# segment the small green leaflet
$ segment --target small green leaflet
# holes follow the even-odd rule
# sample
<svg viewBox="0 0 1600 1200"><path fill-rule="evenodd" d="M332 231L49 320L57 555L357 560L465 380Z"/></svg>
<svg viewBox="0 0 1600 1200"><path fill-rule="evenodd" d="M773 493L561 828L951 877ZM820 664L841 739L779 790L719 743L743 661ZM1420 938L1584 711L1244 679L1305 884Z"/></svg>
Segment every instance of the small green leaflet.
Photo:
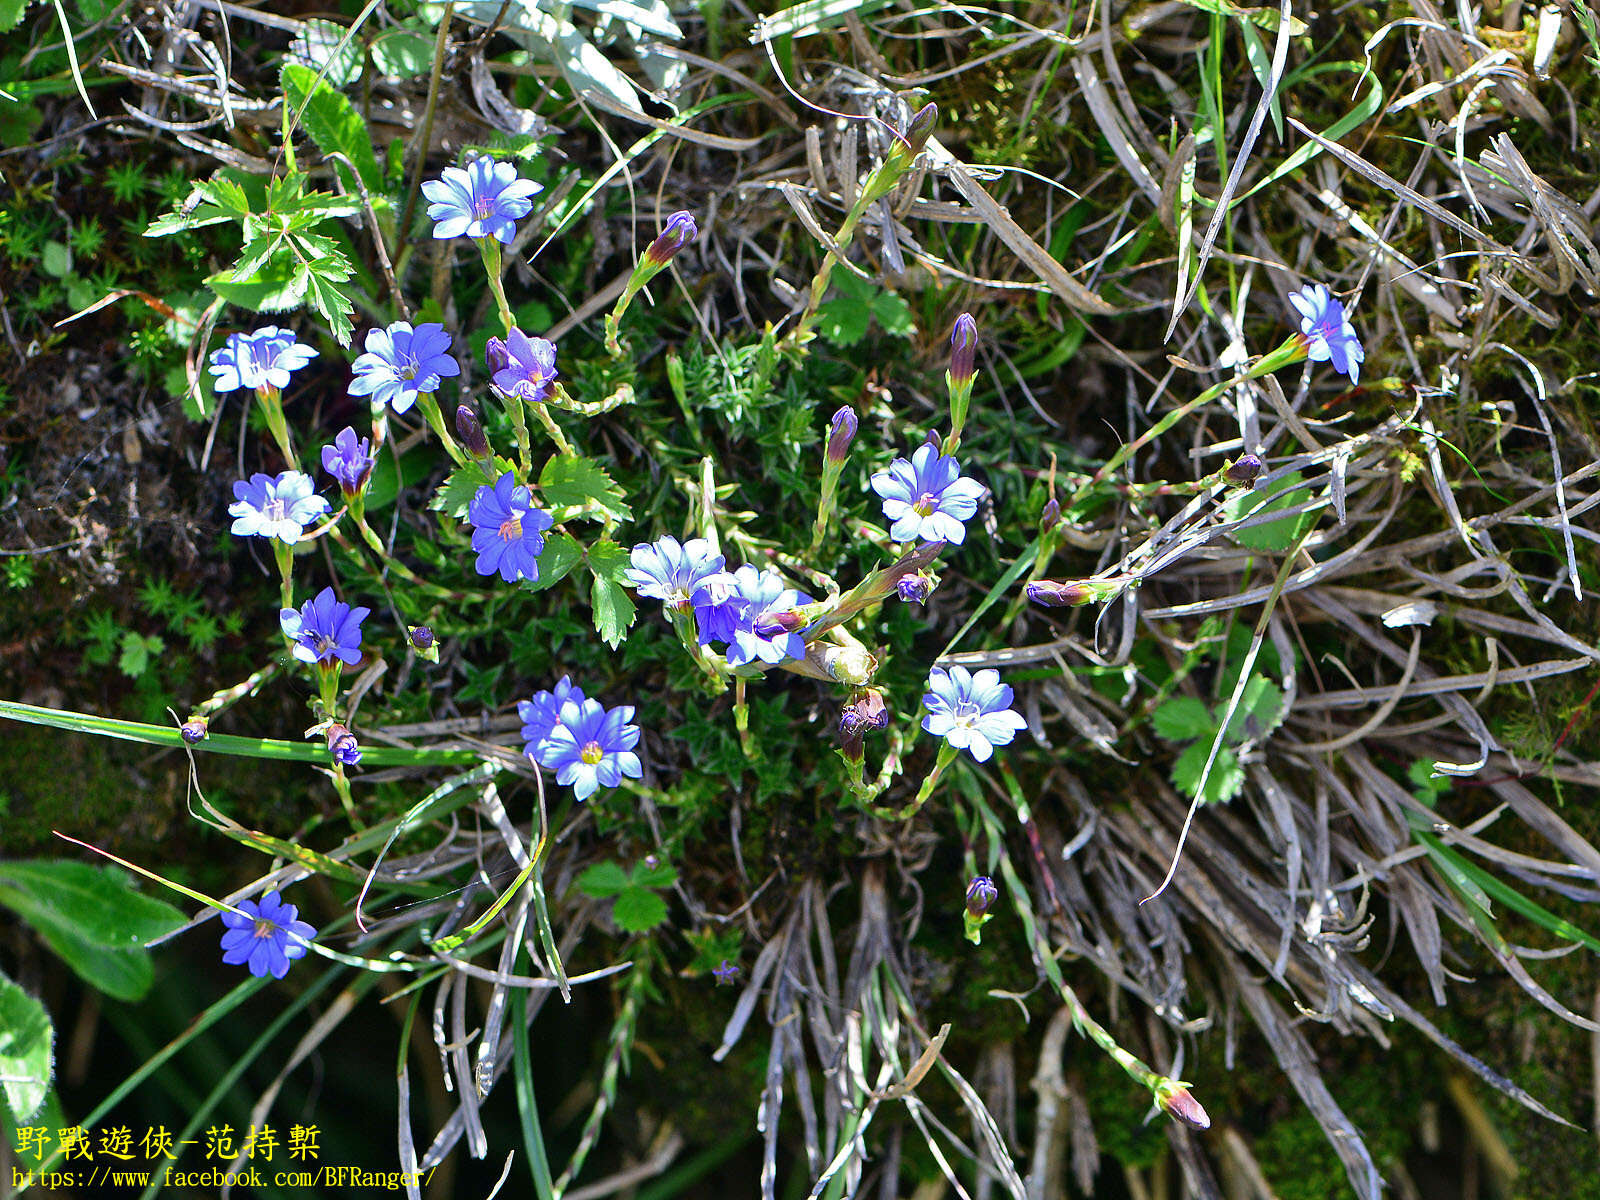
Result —
<svg viewBox="0 0 1600 1200"><path fill-rule="evenodd" d="M0 973L0 1081L12 1119L18 1124L28 1121L43 1105L49 1090L53 1063L53 1028L42 1004Z"/></svg>
<svg viewBox="0 0 1600 1200"><path fill-rule="evenodd" d="M894 336L905 337L910 335L913 324L909 308L903 299L841 269L834 272L833 281L838 294L819 309L819 330L826 339L841 347L849 347L865 336L874 317L885 331Z"/></svg>
<svg viewBox="0 0 1600 1200"><path fill-rule="evenodd" d="M465 519L469 505L479 487L490 485L483 468L473 462L456 467L436 492L429 504L430 509L458 519ZM513 464L508 460L497 456L493 460L493 473L496 478L513 469Z"/></svg>
<svg viewBox="0 0 1600 1200"><path fill-rule="evenodd" d="M627 874L617 862L608 861L592 864L576 880L579 891L595 899L615 898L612 916L620 930L629 933L643 933L660 924L667 916L666 901L653 890L671 887L677 881L677 872L672 866L658 862L652 864L647 860L635 864Z"/></svg>
<svg viewBox="0 0 1600 1200"><path fill-rule="evenodd" d="M583 559L584 553L582 546L571 536L561 531L554 531L546 537L544 548L538 559L539 579L524 586L531 591L541 591L561 580Z"/></svg>
<svg viewBox="0 0 1600 1200"><path fill-rule="evenodd" d="M378 198L383 181L366 124L349 100L317 75L315 71L301 64L285 63L280 76L286 99L315 144L333 163L348 192L358 191L349 169L340 158L354 166L356 174L372 198Z"/></svg>
<svg viewBox="0 0 1600 1200"><path fill-rule="evenodd" d="M624 501L622 491L600 464L590 459L574 455L557 455L548 460L541 471L539 485L543 496L558 524L579 514L608 522L613 520L632 521L632 510ZM573 510L569 512L556 511L562 509Z"/></svg>
<svg viewBox="0 0 1600 1200"><path fill-rule="evenodd" d="M619 646L636 615L636 605L623 583L626 579L625 572L629 564L629 552L609 539L603 539L587 550L588 563L594 578L590 589L595 628L605 642L614 649Z"/></svg>

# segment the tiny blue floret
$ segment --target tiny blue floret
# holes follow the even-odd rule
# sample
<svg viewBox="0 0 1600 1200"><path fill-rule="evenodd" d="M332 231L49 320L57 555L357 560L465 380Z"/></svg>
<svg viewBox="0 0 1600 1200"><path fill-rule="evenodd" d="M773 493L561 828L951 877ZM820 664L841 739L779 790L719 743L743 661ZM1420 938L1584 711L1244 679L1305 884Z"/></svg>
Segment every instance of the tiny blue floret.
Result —
<svg viewBox="0 0 1600 1200"><path fill-rule="evenodd" d="M1335 371L1348 377L1353 385L1358 382L1360 367L1364 359L1364 349L1341 301L1333 296L1322 284L1311 284L1301 291L1289 293L1288 300L1301 317L1301 333L1307 344L1307 357L1314 362L1329 361Z"/></svg>
<svg viewBox="0 0 1600 1200"><path fill-rule="evenodd" d="M1001 683L997 670L985 669L972 674L960 666L953 666L947 671L937 667L932 670L923 703L928 712L921 723L924 730L943 739L954 749L966 749L977 762L987 762L996 746L1009 744L1027 722L1012 709L1013 689Z"/></svg>
<svg viewBox="0 0 1600 1200"><path fill-rule="evenodd" d="M533 197L543 190L542 185L519 178L515 164L496 161L486 156L475 159L464 168L449 167L442 170L441 179L426 181L421 190L430 203L426 214L436 222L433 233L434 239L449 239L465 235L474 238L492 237L505 244L513 241L516 220L531 212Z"/></svg>
<svg viewBox="0 0 1600 1200"><path fill-rule="evenodd" d="M235 500L228 508L229 515L235 518L230 530L234 535L276 538L288 544L295 544L303 536L305 527L330 510L329 501L314 492L314 482L304 473L291 470L272 476L257 472L248 480L236 481L233 486Z"/></svg>
<svg viewBox="0 0 1600 1200"><path fill-rule="evenodd" d="M512 472L506 471L493 486L480 486L469 506L468 517L474 528L471 545L478 555L474 567L480 575L489 576L498 572L503 580L511 582L524 578L536 582L539 576L537 559L544 547L543 533L553 526L553 517L533 507L529 487L517 484Z"/></svg>
<svg viewBox="0 0 1600 1200"><path fill-rule="evenodd" d="M895 459L887 469L872 475L871 484L883 501L883 513L893 524L889 533L895 542L909 542L916 539L962 544L964 537L964 522L973 516L986 489L974 479L963 478L955 458L941 454L931 441L920 446L909 459Z"/></svg>
<svg viewBox="0 0 1600 1200"><path fill-rule="evenodd" d="M595 700L569 698L562 706L556 722L542 745L538 759L541 765L556 771L558 783L572 786L577 800L585 800L601 787L616 787L623 777L638 778L642 777L642 764L634 749L640 738L640 728L629 723L635 711L633 706L623 705L608 710Z"/></svg>
<svg viewBox="0 0 1600 1200"><path fill-rule="evenodd" d="M336 599L332 588L328 587L299 609L280 608L280 625L285 636L294 643L292 650L294 657L306 663L325 665L337 661L353 666L361 660L362 623L372 610L366 607L352 607Z"/></svg>
<svg viewBox="0 0 1600 1200"><path fill-rule="evenodd" d="M296 906L284 903L278 890L264 893L259 902L244 899L237 906L241 913L224 910L219 914L226 930L221 939L224 963L233 965L246 964L252 975L263 978L270 974L275 980L286 976L291 961L303 957L307 951L307 945L316 935L315 927L299 919Z"/></svg>
<svg viewBox="0 0 1600 1200"><path fill-rule="evenodd" d="M413 406L419 393L434 393L444 377L459 376L461 367L448 352L452 339L440 323L424 323L414 327L402 320L382 329L369 330L364 343L366 350L352 365L354 376L347 390L351 396L368 395L375 408L388 404L396 413L404 413Z"/></svg>
<svg viewBox="0 0 1600 1200"><path fill-rule="evenodd" d="M530 700L518 702L518 714L523 723L521 733L525 743L524 753L537 762L559 718L562 708L569 700L581 704L586 698L581 689L572 683L569 676L563 676L553 690L536 692Z"/></svg>
<svg viewBox="0 0 1600 1200"><path fill-rule="evenodd" d="M257 390L268 388L281 389L288 386L291 374L309 363L318 354L314 348L298 343L293 331L276 327L266 327L248 334L236 333L228 335L223 346L210 355L209 371L215 377L214 390L220 394L243 388Z"/></svg>
<svg viewBox="0 0 1600 1200"><path fill-rule="evenodd" d="M630 557L632 566L625 571L629 581L641 597L660 600L666 607L687 611L699 600L708 602L712 599L706 585L711 578L723 574L724 557L713 552L707 539L693 539L681 544L671 536L665 536L653 543L634 545Z"/></svg>

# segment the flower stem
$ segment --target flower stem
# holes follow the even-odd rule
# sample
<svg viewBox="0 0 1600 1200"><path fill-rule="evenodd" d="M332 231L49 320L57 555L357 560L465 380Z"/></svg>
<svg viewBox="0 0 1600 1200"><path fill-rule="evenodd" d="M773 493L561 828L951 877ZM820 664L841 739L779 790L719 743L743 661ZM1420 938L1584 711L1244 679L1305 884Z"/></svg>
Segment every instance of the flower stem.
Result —
<svg viewBox="0 0 1600 1200"><path fill-rule="evenodd" d="M469 460L454 439L445 423L437 402L432 394L419 392L417 396L416 406L439 438L453 461L459 466L465 466Z"/></svg>
<svg viewBox="0 0 1600 1200"><path fill-rule="evenodd" d="M540 403L535 403L530 406L533 410L535 415L556 445L560 453L566 455L574 454L573 450L544 404Z"/></svg>
<svg viewBox="0 0 1600 1200"><path fill-rule="evenodd" d="M958 751L947 742L942 742L934 766L923 782L914 800L909 804L897 810L874 805L870 807L874 815L893 820L906 820L914 816L932 795L944 772L957 756Z"/></svg>
<svg viewBox="0 0 1600 1200"><path fill-rule="evenodd" d="M499 314L508 337L514 327L514 323L504 290L502 276L502 255L499 241L492 237L476 238L489 284L495 297Z"/></svg>
<svg viewBox="0 0 1600 1200"><path fill-rule="evenodd" d="M746 679L742 677L735 677L735 688L734 716L742 750L747 758L753 760L757 757L756 748L749 734L749 712L746 700Z"/></svg>
<svg viewBox="0 0 1600 1200"><path fill-rule="evenodd" d="M280 577L280 600L282 608L293 608L292 568L293 548L286 543L274 538L272 544L274 554Z"/></svg>
<svg viewBox="0 0 1600 1200"><path fill-rule="evenodd" d="M257 389L257 399L271 435L291 468L297 467L298 462L293 451L282 406L281 392L278 388L268 385Z"/></svg>

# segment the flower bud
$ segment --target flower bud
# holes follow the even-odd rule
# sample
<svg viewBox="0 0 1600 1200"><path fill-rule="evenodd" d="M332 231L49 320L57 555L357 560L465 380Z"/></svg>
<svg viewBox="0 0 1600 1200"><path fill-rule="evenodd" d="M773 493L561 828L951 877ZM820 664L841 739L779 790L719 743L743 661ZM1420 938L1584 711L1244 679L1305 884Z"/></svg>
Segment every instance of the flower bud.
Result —
<svg viewBox="0 0 1600 1200"><path fill-rule="evenodd" d="M1252 487L1265 469L1263 460L1256 454L1245 454L1227 466L1222 472L1224 480L1230 484L1242 487Z"/></svg>
<svg viewBox="0 0 1600 1200"><path fill-rule="evenodd" d="M973 878L966 892L966 912L974 917L982 917L998 897L998 890L990 876L979 876Z"/></svg>
<svg viewBox="0 0 1600 1200"><path fill-rule="evenodd" d="M325 733L328 748L335 761L345 766L356 766L360 761L362 756L357 740L351 731L344 724L334 723L328 726Z"/></svg>
<svg viewBox="0 0 1600 1200"><path fill-rule="evenodd" d="M181 726L180 732L183 739L188 745L196 745L208 736L208 719L196 714L190 716Z"/></svg>
<svg viewBox="0 0 1600 1200"><path fill-rule="evenodd" d="M455 419L457 433L465 447L472 456L479 459L488 459L491 455L491 451L479 419L470 406L463 404L458 407Z"/></svg>
<svg viewBox="0 0 1600 1200"><path fill-rule="evenodd" d="M505 340L497 336L491 336L488 340L485 352L486 365L491 376L507 370L511 364L511 356Z"/></svg>
<svg viewBox="0 0 1600 1200"><path fill-rule="evenodd" d="M1163 1111L1194 1128L1202 1130L1209 1129L1211 1122L1205 1110L1189 1091L1187 1086L1176 1080L1163 1080L1154 1088L1157 1104Z"/></svg>
<svg viewBox="0 0 1600 1200"><path fill-rule="evenodd" d="M801 610L787 610L766 615L755 623L754 632L763 637L771 637L781 633L787 634L797 632L811 623L811 618Z"/></svg>
<svg viewBox="0 0 1600 1200"><path fill-rule="evenodd" d="M1041 536L1048 536L1059 523L1061 515L1060 505L1056 499L1052 497L1044 505L1041 510L1039 528Z"/></svg>
<svg viewBox="0 0 1600 1200"><path fill-rule="evenodd" d="M660 234L645 250L644 258L649 264L658 269L665 266L674 256L697 237L698 229L693 215L685 210L673 214L668 218Z"/></svg>
<svg viewBox="0 0 1600 1200"><path fill-rule="evenodd" d="M425 651L433 647L435 643L435 635L429 626L425 625L408 626L408 637L413 647L419 651Z"/></svg>
<svg viewBox="0 0 1600 1200"><path fill-rule="evenodd" d="M975 375L975 352L978 338L975 320L970 314L962 313L955 321L950 340L951 354L949 371L952 385L960 386L970 383Z"/></svg>
<svg viewBox="0 0 1600 1200"><path fill-rule="evenodd" d="M925 603L936 586L937 580L926 572L918 571L902 577L897 581L896 589L900 599L906 603Z"/></svg>
<svg viewBox="0 0 1600 1200"><path fill-rule="evenodd" d="M846 737L861 737L868 733L886 728L889 718L889 711L881 691L874 689L865 689L853 697L842 709L839 724L840 733Z"/></svg>
<svg viewBox="0 0 1600 1200"><path fill-rule="evenodd" d="M1083 605L1096 598L1096 590L1086 584L1079 582L1067 582L1047 579L1027 583L1025 590L1028 599L1045 607L1071 607Z"/></svg>
<svg viewBox="0 0 1600 1200"><path fill-rule="evenodd" d="M845 462L850 445L858 430L859 422L853 408L847 406L839 409L832 417L826 447L826 460L829 465L840 466Z"/></svg>
<svg viewBox="0 0 1600 1200"><path fill-rule="evenodd" d="M937 122L938 114L937 104L930 102L913 114L904 134L910 153L913 157L922 152Z"/></svg>

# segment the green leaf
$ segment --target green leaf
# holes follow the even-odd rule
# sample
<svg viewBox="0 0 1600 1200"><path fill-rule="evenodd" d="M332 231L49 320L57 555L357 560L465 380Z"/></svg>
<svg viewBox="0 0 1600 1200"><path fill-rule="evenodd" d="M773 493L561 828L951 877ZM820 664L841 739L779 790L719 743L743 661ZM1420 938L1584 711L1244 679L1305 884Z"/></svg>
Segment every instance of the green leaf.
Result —
<svg viewBox="0 0 1600 1200"><path fill-rule="evenodd" d="M590 459L574 455L556 455L546 462L540 474L539 486L546 502L551 508L572 508L591 516L599 512L615 520L632 521L632 510L624 501L622 491L600 464ZM559 521L568 519L567 515L553 513Z"/></svg>
<svg viewBox="0 0 1600 1200"><path fill-rule="evenodd" d="M1302 476L1297 472L1293 472L1274 482L1272 494L1244 491L1230 498L1223 506L1224 518L1232 522L1260 513L1269 513L1303 504L1310 496L1310 488L1302 485ZM1288 516L1246 529L1233 531L1234 540L1247 548L1271 552L1281 552L1291 546L1316 519L1316 512L1307 512Z"/></svg>
<svg viewBox="0 0 1600 1200"><path fill-rule="evenodd" d="M0 146L15 148L30 145L44 118L43 111L31 103L9 102L0 106ZM0 33L4 30L3 20L6 9L5 0L0 0Z"/></svg>
<svg viewBox="0 0 1600 1200"><path fill-rule="evenodd" d="M0 32L6 32L14 28L20 21L29 0L0 0Z"/></svg>
<svg viewBox="0 0 1600 1200"><path fill-rule="evenodd" d="M209 277L204 281L218 296L235 306L262 313L276 313L299 308L305 299L306 285L304 273L288 252L280 251L252 278L245 280L235 279L231 270L224 270Z"/></svg>
<svg viewBox="0 0 1600 1200"><path fill-rule="evenodd" d="M434 39L412 29L388 30L376 37L370 47L374 66L379 73L392 79L403 80L425 75L429 72L433 59Z"/></svg>
<svg viewBox="0 0 1600 1200"><path fill-rule="evenodd" d="M143 675L149 667L151 657L160 655L165 647L163 639L156 635L145 636L133 631L124 634L118 664L120 671L132 678L137 678Z"/></svg>
<svg viewBox="0 0 1600 1200"><path fill-rule="evenodd" d="M677 882L678 874L675 868L669 864L658 861L652 866L645 860L640 860L632 869L630 880L633 886L658 889L670 887Z"/></svg>
<svg viewBox="0 0 1600 1200"><path fill-rule="evenodd" d="M905 300L898 295L884 290L874 298L871 305L872 313L887 334L898 337L909 337L913 331L914 323L910 309Z"/></svg>
<svg viewBox="0 0 1600 1200"><path fill-rule="evenodd" d="M359 80L363 63L362 44L356 39L347 40L348 28L333 21L314 18L301 22L299 32L290 47L290 56L312 69L313 77L320 73L325 81L335 87L346 86Z"/></svg>
<svg viewBox="0 0 1600 1200"><path fill-rule="evenodd" d="M628 582L627 571L631 564L630 551L609 539L603 538L590 546L586 553L591 570L598 576L614 583L623 584Z"/></svg>
<svg viewBox="0 0 1600 1200"><path fill-rule="evenodd" d="M118 868L66 860L23 860L0 863L0 900L26 917L37 926L57 925L94 944L117 950L135 950L181 926L186 919L180 910L162 900L135 890L128 876Z"/></svg>
<svg viewBox="0 0 1600 1200"><path fill-rule="evenodd" d="M596 575L591 588L591 599L595 629L613 650L620 645L636 616L636 605L626 589L619 584Z"/></svg>
<svg viewBox="0 0 1600 1200"><path fill-rule="evenodd" d="M1202 803L1211 804L1231 800L1242 790L1244 779L1243 769L1235 754L1227 748L1222 748L1218 753L1206 782ZM1172 782L1190 797L1195 797L1201 774L1211 750L1211 738L1193 742L1179 757L1172 768Z"/></svg>
<svg viewBox="0 0 1600 1200"><path fill-rule="evenodd" d="M49 1090L52 1073L53 1026L43 1005L6 976L0 973L0 1079L11 1115L17 1123L29 1120L43 1105Z"/></svg>
<svg viewBox="0 0 1600 1200"><path fill-rule="evenodd" d="M151 955L145 950L115 950L96 945L76 936L69 930L53 926L38 926L38 933L50 947L78 976L95 989L116 999L133 1002L143 999L153 983L154 969Z"/></svg>
<svg viewBox="0 0 1600 1200"><path fill-rule="evenodd" d="M66 245L58 241L51 240L44 244L40 265L45 272L55 278L60 279L66 277L72 270L70 251Z"/></svg>
<svg viewBox="0 0 1600 1200"><path fill-rule="evenodd" d="M312 307L326 320L332 333L341 346L349 347L354 329L349 315L353 312L353 300L336 284L349 277L348 264L339 255L317 260L308 265L306 279L307 298Z"/></svg>
<svg viewBox="0 0 1600 1200"><path fill-rule="evenodd" d="M318 80L316 72L303 65L287 62L279 74L286 100L317 147L327 156L341 155L351 163L368 192L375 194L382 191L382 174L373 151L371 138L365 122L348 99L323 80ZM334 157L334 168L346 191L357 191L349 169Z"/></svg>
<svg viewBox="0 0 1600 1200"><path fill-rule="evenodd" d="M652 929L663 922L667 915L667 905L663 898L651 891L640 888L630 888L618 895L613 908L613 918L620 930L629 933L641 933Z"/></svg>
<svg viewBox="0 0 1600 1200"><path fill-rule="evenodd" d="M482 468L474 462L455 467L429 503L429 509L440 511L453 518L464 519L471 501L480 487L489 486ZM494 457L493 469L496 479L505 472L514 469L510 460Z"/></svg>
<svg viewBox="0 0 1600 1200"><path fill-rule="evenodd" d="M1215 735L1216 721L1207 705L1196 697L1176 696L1164 701L1152 714L1152 724L1158 736L1168 741L1182 741Z"/></svg>
<svg viewBox="0 0 1600 1200"><path fill-rule="evenodd" d="M527 586L527 590L540 591L552 586L566 576L583 559L584 551L581 545L571 536L561 531L555 531L546 538L544 548L538 559L539 579Z"/></svg>
<svg viewBox="0 0 1600 1200"><path fill-rule="evenodd" d="M1277 687L1264 677L1255 675L1247 682L1238 707L1230 724L1227 736L1229 741L1241 741L1247 738L1260 738L1280 724L1283 713L1283 695Z"/></svg>
<svg viewBox="0 0 1600 1200"><path fill-rule="evenodd" d="M838 297L823 304L818 311L818 330L828 341L841 348L848 348L861 340L865 335L870 323L872 312L870 306L851 297Z"/></svg>
<svg viewBox="0 0 1600 1200"><path fill-rule="evenodd" d="M590 865L576 879L576 885L582 893L592 898L601 899L617 895L631 887L628 877L620 865L610 860Z"/></svg>

